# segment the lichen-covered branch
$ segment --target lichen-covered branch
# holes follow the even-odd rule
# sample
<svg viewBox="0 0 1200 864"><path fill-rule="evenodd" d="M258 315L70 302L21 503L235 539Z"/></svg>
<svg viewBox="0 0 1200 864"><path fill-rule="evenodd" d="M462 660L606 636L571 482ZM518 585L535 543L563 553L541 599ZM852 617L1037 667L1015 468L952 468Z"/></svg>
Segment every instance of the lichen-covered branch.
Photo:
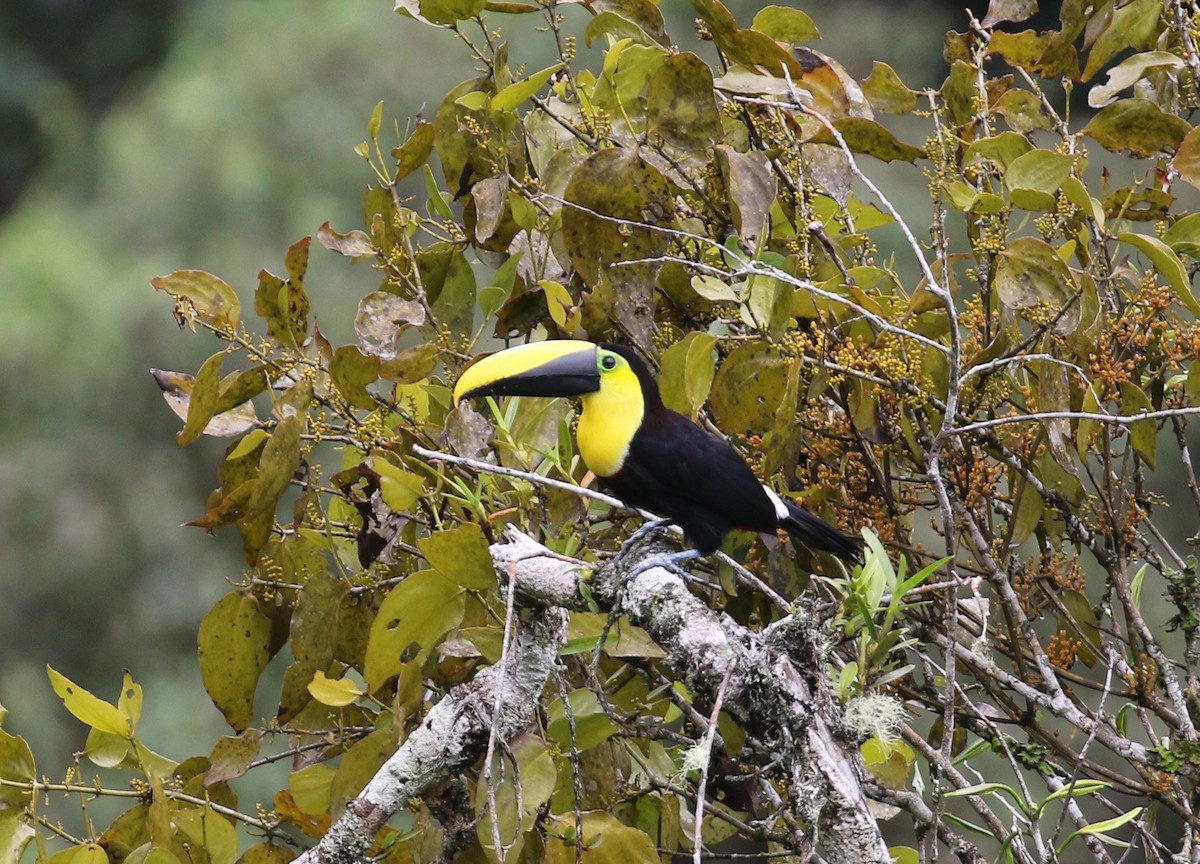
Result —
<svg viewBox="0 0 1200 864"><path fill-rule="evenodd" d="M807 826L829 862L887 862L891 860L862 790L858 767L831 725L831 708L815 683L823 678L818 652L808 639L808 625L799 615L765 633L754 633L712 610L689 592L680 576L661 567L629 574L626 561L598 571L589 583L593 597L603 607L616 607L655 638L690 689L701 698L712 697L728 677L724 708L748 730L784 753L789 775L790 811ZM564 559L512 528L503 543L491 547L498 571L517 580L518 592L528 598L586 609L580 582L588 575L581 564ZM796 658L813 661L803 669ZM636 565L641 555L630 555Z"/></svg>
<svg viewBox="0 0 1200 864"><path fill-rule="evenodd" d="M511 650L501 663L483 670L471 682L458 686L434 706L423 723L388 760L319 843L299 858L300 864L347 864L364 861L378 831L388 818L426 790L476 761L484 752L493 728L500 739L508 739L527 727L566 636L566 613L550 607L525 620L519 618Z"/></svg>

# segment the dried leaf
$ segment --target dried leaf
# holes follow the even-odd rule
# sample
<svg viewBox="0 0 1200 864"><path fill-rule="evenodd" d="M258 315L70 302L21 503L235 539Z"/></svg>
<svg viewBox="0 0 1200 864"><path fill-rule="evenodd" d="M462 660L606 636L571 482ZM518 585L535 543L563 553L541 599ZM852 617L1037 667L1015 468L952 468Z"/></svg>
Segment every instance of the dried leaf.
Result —
<svg viewBox="0 0 1200 864"><path fill-rule="evenodd" d="M350 258L357 258L374 255L376 251L369 236L361 230L353 230L344 234L340 233L333 229L328 221L321 225L317 232L317 239L325 248Z"/></svg>
<svg viewBox="0 0 1200 864"><path fill-rule="evenodd" d="M151 285L173 297L176 302L176 315L181 324L203 321L221 333L233 333L240 318L240 301L231 287L221 279L205 271L193 270L179 270L165 276L157 277L151 280Z"/></svg>
<svg viewBox="0 0 1200 864"><path fill-rule="evenodd" d="M360 301L354 323L359 348L363 354L386 360L396 356L396 341L400 334L411 326L421 326L425 321L425 310L420 304L383 291L377 291L367 295Z"/></svg>

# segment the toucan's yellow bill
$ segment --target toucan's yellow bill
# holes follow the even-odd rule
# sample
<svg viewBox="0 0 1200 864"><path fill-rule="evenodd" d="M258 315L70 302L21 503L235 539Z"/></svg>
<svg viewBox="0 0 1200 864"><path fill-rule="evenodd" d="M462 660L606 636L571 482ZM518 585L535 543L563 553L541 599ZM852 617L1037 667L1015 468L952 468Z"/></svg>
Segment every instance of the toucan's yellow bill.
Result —
<svg viewBox="0 0 1200 864"><path fill-rule="evenodd" d="M597 365L597 346L591 342L570 340L549 340L517 346L495 353L477 362L466 370L455 385L454 394L455 406L465 399L483 396L514 395L537 396L573 396L597 391L600 385L600 372Z"/></svg>

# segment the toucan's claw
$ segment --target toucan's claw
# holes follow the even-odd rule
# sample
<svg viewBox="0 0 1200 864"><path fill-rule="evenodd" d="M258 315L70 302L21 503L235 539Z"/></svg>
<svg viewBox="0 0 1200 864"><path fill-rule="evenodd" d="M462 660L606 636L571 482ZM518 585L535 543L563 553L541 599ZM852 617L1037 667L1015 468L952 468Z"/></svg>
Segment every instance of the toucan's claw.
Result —
<svg viewBox="0 0 1200 864"><path fill-rule="evenodd" d="M625 579L628 581L655 567L662 567L682 577L687 581L695 581L694 577L678 565L685 561L694 560L704 557L698 549L689 549L677 552L653 556L638 562L629 572Z"/></svg>
<svg viewBox="0 0 1200 864"><path fill-rule="evenodd" d="M619 556L625 556L640 541L650 534L665 528L671 524L671 520L667 519L656 519L647 522L637 529L627 540L622 543Z"/></svg>

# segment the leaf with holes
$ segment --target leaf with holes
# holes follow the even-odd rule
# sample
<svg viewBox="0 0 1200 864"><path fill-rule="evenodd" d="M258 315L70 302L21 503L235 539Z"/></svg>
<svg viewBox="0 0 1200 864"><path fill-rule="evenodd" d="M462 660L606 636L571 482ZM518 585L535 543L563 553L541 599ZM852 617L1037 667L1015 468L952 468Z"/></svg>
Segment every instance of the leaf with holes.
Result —
<svg viewBox="0 0 1200 864"><path fill-rule="evenodd" d="M465 608L464 590L434 570L423 570L409 575L386 596L370 628L363 673L369 693L373 693L390 678L398 674L403 664L409 660L423 661L446 633L461 623Z"/></svg>

